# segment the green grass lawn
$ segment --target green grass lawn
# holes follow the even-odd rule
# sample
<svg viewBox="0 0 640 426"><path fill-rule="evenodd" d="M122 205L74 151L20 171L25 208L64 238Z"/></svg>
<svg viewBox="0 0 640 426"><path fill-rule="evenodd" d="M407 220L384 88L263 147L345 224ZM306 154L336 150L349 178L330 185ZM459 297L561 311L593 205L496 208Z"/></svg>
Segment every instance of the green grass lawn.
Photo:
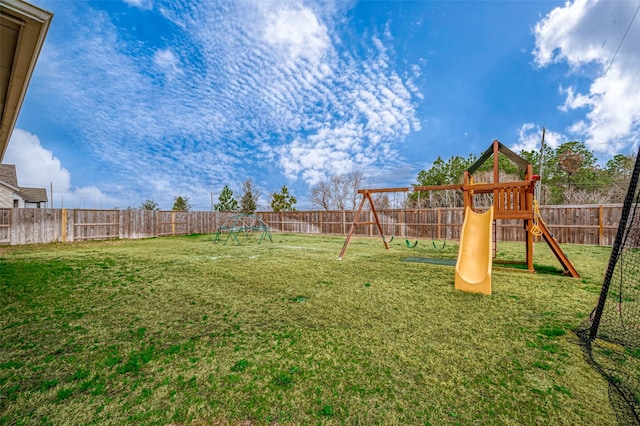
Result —
<svg viewBox="0 0 640 426"><path fill-rule="evenodd" d="M12 247L3 248L0 263L0 424L258 424L403 424L563 424L615 424L604 379L586 363L572 329L583 321L596 303L611 248L584 246L562 246L584 278L574 279L558 275L559 264L543 242L536 245L535 263L543 272L537 274L500 270L493 272L493 296L481 296L453 290L454 267L401 261L408 257L456 258L457 246L450 243L440 252L425 240L412 250L396 239L387 252L379 239L354 238L342 262L336 260L345 239L338 237L273 234L273 243L241 240L242 245L215 243L211 236ZM524 243L498 243L498 257L507 260L524 260Z"/></svg>

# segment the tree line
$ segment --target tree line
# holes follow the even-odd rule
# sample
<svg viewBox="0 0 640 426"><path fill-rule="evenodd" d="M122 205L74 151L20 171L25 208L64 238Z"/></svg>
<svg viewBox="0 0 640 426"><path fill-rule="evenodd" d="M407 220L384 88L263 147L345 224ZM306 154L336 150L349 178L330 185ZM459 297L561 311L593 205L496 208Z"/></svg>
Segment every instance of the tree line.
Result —
<svg viewBox="0 0 640 426"><path fill-rule="evenodd" d="M616 154L603 166L599 165L596 156L582 142L572 141L561 144L556 149L545 145L542 150L520 150L519 155L533 166L533 173L541 177L538 197L541 204L563 205L570 204L603 204L623 202L635 162L635 155ZM326 210L354 210L359 200L358 189L362 188L366 179L362 170L343 174L334 174L312 186L310 192L311 208ZM374 194L377 209L387 209L409 207L461 207L463 202L460 190L410 192L399 196L387 193ZM464 171L470 168L479 158L471 153L468 157L453 156L446 160L438 157L429 168L419 172L412 186L423 186L461 184ZM250 178L242 184L242 194L238 200L228 185L224 186L213 209L217 211L253 214L257 209L260 195ZM271 193L269 202L272 211L296 211L297 199L285 185L277 192ZM501 153L498 159L500 172L499 180L504 182L524 179L524 171ZM493 160L492 155L473 176L476 183L493 181ZM175 196L172 210L190 210L191 206L188 196ZM147 210L159 210L158 202L146 199L139 208Z"/></svg>
<svg viewBox="0 0 640 426"><path fill-rule="evenodd" d="M541 176L539 197L541 204L561 205L622 203L624 199L635 161L635 155L616 154L603 166L599 165L596 156L582 142L572 141L561 144L555 149L546 145L542 150L520 150L519 155L532 165L533 173ZM475 154L467 157L453 156L446 161L439 157L429 170L423 170L418 173L416 185L462 184L463 172L477 161ZM500 181L516 181L524 178L524 171L500 153L499 161ZM493 182L493 155L474 175L474 182ZM425 194L411 194L412 202L417 196Z"/></svg>
<svg viewBox="0 0 640 426"><path fill-rule="evenodd" d="M212 206L215 211L228 212L237 212L245 214L253 214L257 210L260 193L256 189L253 183L252 179L248 178L242 185L242 194L239 201L235 198L233 191L226 184L220 194L217 203ZM296 211L295 206L297 202L296 197L290 194L286 185L281 188L280 192L275 192L271 194L271 199L270 204L273 211ZM175 196L172 210L190 210L192 207L188 196ZM140 210L160 210L159 204L155 200L147 199L140 206Z"/></svg>

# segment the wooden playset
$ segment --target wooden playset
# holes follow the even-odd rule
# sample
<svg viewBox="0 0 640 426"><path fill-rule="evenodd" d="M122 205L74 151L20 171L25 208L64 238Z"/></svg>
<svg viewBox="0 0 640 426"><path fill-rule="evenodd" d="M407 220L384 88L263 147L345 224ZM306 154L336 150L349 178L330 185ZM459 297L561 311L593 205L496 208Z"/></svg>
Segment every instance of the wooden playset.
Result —
<svg viewBox="0 0 640 426"><path fill-rule="evenodd" d="M579 275L572 263L564 253L555 239L549 231L538 212L537 204L534 198L535 186L539 180L538 176L533 174L532 165L495 139L492 144L468 170L464 171L462 184L392 188L365 189L357 190L362 197L338 259L343 258L352 235L357 226L366 225L376 225L386 248L389 248L371 195L377 193L408 192L412 190L415 192L445 190L459 190L463 192L464 208L476 212L483 209L475 208L474 197L481 194L491 194L493 198L493 214L494 228L496 220L523 220L526 233L526 267L531 272L535 272L533 261L534 253L534 240L535 236L541 236L548 245L562 266L566 274L577 278ZM524 177L521 181L505 182L499 182L499 157L500 153L512 161L524 172ZM474 183L473 176L487 160L493 156L493 183ZM361 213L367 201L373 215L374 221L359 222Z"/></svg>

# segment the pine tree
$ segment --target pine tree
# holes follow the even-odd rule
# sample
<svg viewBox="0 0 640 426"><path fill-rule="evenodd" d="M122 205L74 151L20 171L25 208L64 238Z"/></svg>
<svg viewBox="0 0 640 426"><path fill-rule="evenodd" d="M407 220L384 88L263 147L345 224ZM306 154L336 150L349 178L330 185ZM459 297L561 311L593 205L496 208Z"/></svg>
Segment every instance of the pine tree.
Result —
<svg viewBox="0 0 640 426"><path fill-rule="evenodd" d="M147 199L141 204L140 209L142 210L146 210L155 211L159 210L159 205L156 201L149 199Z"/></svg>
<svg viewBox="0 0 640 426"><path fill-rule="evenodd" d="M233 212L238 210L238 202L233 196L233 191L229 187L225 185L218 199L219 203L214 204L214 210L218 211L227 212Z"/></svg>
<svg viewBox="0 0 640 426"><path fill-rule="evenodd" d="M190 210L191 206L189 202L189 198L186 196L178 196L174 197L174 203L172 209L172 210L176 210L181 211Z"/></svg>
<svg viewBox="0 0 640 426"><path fill-rule="evenodd" d="M296 211L295 205L297 202L297 198L289 194L289 191L285 184L282 188L280 193L273 193L272 196L271 206L274 212L285 211Z"/></svg>
<svg viewBox="0 0 640 426"><path fill-rule="evenodd" d="M253 214L257 209L257 205L259 194L254 190L252 181L250 178L242 184L243 189L243 193L242 197L240 201L240 209L242 213L247 214Z"/></svg>

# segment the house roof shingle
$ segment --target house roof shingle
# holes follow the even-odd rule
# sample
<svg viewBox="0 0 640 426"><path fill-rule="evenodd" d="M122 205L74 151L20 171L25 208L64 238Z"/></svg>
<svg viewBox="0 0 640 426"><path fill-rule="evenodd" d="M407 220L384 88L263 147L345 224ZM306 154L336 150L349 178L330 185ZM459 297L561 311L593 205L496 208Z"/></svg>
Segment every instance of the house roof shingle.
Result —
<svg viewBox="0 0 640 426"><path fill-rule="evenodd" d="M48 202L48 199L46 189L42 188L20 188L20 194L26 203L33 203Z"/></svg>
<svg viewBox="0 0 640 426"><path fill-rule="evenodd" d="M31 188L27 187L21 188L18 185L16 169L16 166L11 164L0 164L0 182L8 185L17 192L18 195L23 198L26 203L35 203L48 202L47 190L43 188Z"/></svg>
<svg viewBox="0 0 640 426"><path fill-rule="evenodd" d="M15 165L9 164L0 164L0 181L1 181L16 188L18 188L16 169Z"/></svg>

